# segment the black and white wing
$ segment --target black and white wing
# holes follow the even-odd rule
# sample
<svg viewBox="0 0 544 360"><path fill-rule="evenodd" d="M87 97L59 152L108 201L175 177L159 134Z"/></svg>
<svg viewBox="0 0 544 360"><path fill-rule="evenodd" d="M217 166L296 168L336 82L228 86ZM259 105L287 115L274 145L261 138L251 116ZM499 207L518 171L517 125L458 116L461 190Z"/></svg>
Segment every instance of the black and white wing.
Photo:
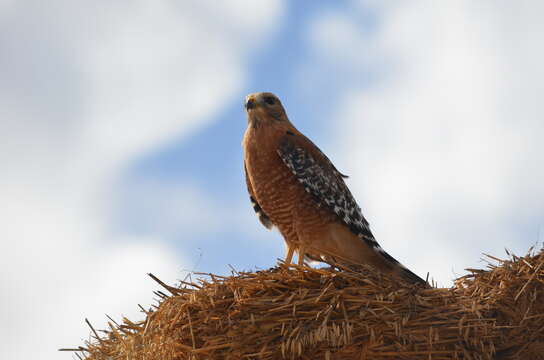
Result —
<svg viewBox="0 0 544 360"><path fill-rule="evenodd" d="M287 134L280 143L278 153L285 164L292 172L305 189L313 198L319 206L325 206L336 214L341 221L355 234L370 247L382 256L385 260L398 267L405 278L413 282L426 284L425 281L401 264L384 250L375 239L369 228L369 224L363 216L360 208L343 180L346 176L341 174L324 154L308 139L302 135Z"/></svg>
<svg viewBox="0 0 544 360"><path fill-rule="evenodd" d="M301 135L294 136L287 134L280 142L278 153L285 164L292 172L308 193L312 196L319 206L325 206L335 213L344 224L372 248L381 248L370 231L369 225L343 179L347 176L341 174L324 154L308 139Z"/></svg>

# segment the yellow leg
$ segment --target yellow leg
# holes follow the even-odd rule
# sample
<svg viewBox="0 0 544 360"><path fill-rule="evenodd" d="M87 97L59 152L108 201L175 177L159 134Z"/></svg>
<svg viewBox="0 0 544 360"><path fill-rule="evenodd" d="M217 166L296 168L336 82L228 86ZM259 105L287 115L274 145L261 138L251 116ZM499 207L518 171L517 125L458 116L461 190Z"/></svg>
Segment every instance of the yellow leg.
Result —
<svg viewBox="0 0 544 360"><path fill-rule="evenodd" d="M294 252L294 248L291 246L287 245L287 252L285 258L285 265L290 265L292 262L292 260Z"/></svg>
<svg viewBox="0 0 544 360"><path fill-rule="evenodd" d="M300 246L298 250L298 265L300 266L304 265L305 252L305 248L304 246Z"/></svg>

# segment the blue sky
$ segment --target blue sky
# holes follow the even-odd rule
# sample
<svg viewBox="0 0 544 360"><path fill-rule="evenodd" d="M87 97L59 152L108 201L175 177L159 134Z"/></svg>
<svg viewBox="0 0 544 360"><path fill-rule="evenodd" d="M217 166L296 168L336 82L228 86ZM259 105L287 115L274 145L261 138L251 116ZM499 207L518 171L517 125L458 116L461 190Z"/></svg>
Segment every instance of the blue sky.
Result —
<svg viewBox="0 0 544 360"><path fill-rule="evenodd" d="M87 316L99 328L106 324L104 315L139 317L137 304L152 304L155 284L144 275L149 271L172 283L191 270L229 274L229 264L240 270L272 267L283 254L282 236L261 226L249 203L243 176L241 140L246 124L242 103L247 93L271 90L281 98L293 123L313 140L349 178L348 183L383 248L423 277L427 272L445 287L467 267L482 267L481 252L502 256L506 247L520 254L544 238L544 209L541 93L544 89L541 6L535 2L406 2L395 1L289 2L278 0L260 3L237 0L218 2L94 2L90 4L59 0L47 3L0 1L0 159L4 168L0 180L0 196L3 200L0 278L2 337L7 345L0 350L0 358L71 356L54 352L60 347L80 344L89 334L82 321Z"/></svg>
<svg viewBox="0 0 544 360"><path fill-rule="evenodd" d="M333 146L327 135L335 126L327 119L333 116L331 105L339 100L340 92L335 92L334 87L341 91L350 74L337 64L318 60L308 66L308 59L316 56L315 51L305 40L308 35L308 26L315 17L345 8L348 4L333 4L325 2L310 8L301 3L289 3L281 24L264 43L259 45L254 57L248 60L248 82L238 93L237 100L227 104L209 125L197 130L187 139L175 140L135 161L121 180L122 187L138 186L139 182L161 184L191 183L204 191L225 209L236 203L244 212L243 222L256 224L248 202L243 176L241 138L246 126L245 114L242 105L245 94L257 91L271 91L282 97L290 115L301 129L307 130L320 144ZM274 259L283 257L283 243L277 240L278 233L255 240L255 233L243 228L228 226L217 229L212 229L192 238L182 226L164 236L181 252L194 259L193 270L222 272L230 271L229 264L241 269L267 268L274 264ZM157 219L168 207L167 203L156 204L159 208L142 201L134 192L129 192L118 204L118 217L114 220L120 231L133 232L140 235L150 232L161 233L161 221ZM361 18L360 24L362 31L371 31L374 20L370 14ZM363 68L356 76L362 85L373 75ZM175 200L184 211L191 212L191 206L184 197ZM222 210L210 209L209 217L224 217ZM301 74L313 79L305 84L300 81ZM234 244L245 243L243 252Z"/></svg>

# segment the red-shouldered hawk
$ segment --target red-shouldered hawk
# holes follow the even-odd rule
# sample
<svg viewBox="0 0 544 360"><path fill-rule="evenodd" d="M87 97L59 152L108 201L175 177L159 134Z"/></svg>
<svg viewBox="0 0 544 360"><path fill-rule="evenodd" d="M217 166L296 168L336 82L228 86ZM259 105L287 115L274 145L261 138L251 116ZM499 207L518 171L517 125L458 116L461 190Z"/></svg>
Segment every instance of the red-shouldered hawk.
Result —
<svg viewBox="0 0 544 360"><path fill-rule="evenodd" d="M305 257L312 260L329 260L346 264L368 264L383 272L398 275L404 279L416 283L426 282L406 268L381 248L370 231L369 225L343 179L347 177L339 172L325 155L310 140L297 130L289 120L279 99L273 93L255 93L247 96L245 106L248 118L248 125L243 139L245 175L250 198L254 209L263 225L268 228L276 226L284 237L287 248L285 262L290 265L295 250L298 255L298 264L303 265Z"/></svg>

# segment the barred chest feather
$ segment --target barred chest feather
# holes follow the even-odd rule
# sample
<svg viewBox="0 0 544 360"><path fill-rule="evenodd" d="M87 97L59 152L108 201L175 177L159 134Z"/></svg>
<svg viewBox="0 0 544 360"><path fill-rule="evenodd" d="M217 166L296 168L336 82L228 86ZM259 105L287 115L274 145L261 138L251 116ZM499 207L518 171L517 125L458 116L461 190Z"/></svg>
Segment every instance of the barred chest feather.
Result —
<svg viewBox="0 0 544 360"><path fill-rule="evenodd" d="M275 225L279 225L288 223L292 212L292 208L295 204L301 190L300 185L294 177L291 172L283 163L277 152L279 144L280 136L284 133L270 129L265 133L258 129L248 128L244 137L244 147L245 153L244 158L247 169L247 175L253 187L256 205L258 204ZM263 216L257 210L259 217Z"/></svg>

